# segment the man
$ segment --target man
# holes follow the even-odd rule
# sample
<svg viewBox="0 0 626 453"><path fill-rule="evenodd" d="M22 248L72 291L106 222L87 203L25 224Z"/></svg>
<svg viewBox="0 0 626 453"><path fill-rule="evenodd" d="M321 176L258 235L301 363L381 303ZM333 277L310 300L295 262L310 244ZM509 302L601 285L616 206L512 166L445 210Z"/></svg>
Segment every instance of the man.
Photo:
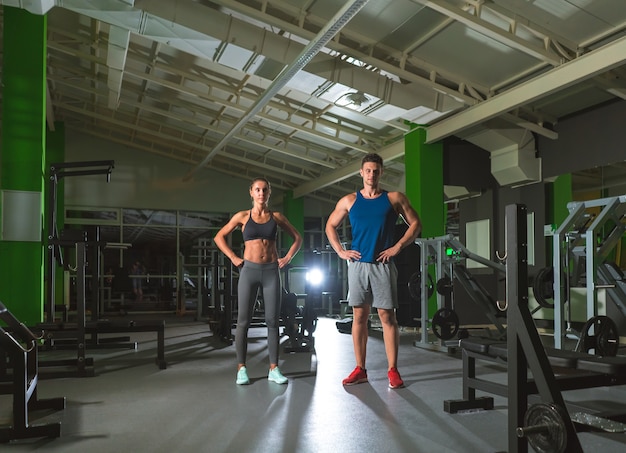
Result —
<svg viewBox="0 0 626 453"><path fill-rule="evenodd" d="M372 153L363 157L359 173L363 180L363 187L359 192L348 194L340 199L327 221L325 231L331 245L340 258L348 261L348 301L353 310L352 335L357 368L343 381L343 385L352 385L367 382L366 359L366 349L368 337L367 323L371 308L376 308L383 328L383 336L388 364L389 387L394 389L405 386L397 369L397 361L399 342L399 331L395 311L397 307L397 272L393 259L405 247L412 244L421 231L421 220L404 193L398 192L387 192L380 188L380 179L383 173L383 160L378 154ZM352 233L351 249L342 249L337 230L347 216L349 217ZM401 238L394 244L394 230L399 215L409 227Z"/></svg>

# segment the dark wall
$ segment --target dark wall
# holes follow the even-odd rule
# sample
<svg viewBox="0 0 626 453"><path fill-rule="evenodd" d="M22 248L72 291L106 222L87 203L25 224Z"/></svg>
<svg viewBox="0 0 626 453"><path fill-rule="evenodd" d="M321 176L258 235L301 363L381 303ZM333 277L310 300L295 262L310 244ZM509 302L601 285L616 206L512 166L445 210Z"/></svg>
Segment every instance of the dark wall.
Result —
<svg viewBox="0 0 626 453"><path fill-rule="evenodd" d="M417 319L421 317L421 307L420 302L413 299L410 294L408 286L412 275L420 270L420 251L419 246L415 244L411 244L403 249L394 259L398 273L397 289L398 293L398 303L397 316L398 322L401 326L412 327L421 325ZM395 240L399 240L406 231L407 227L404 223L396 225Z"/></svg>
<svg viewBox="0 0 626 453"><path fill-rule="evenodd" d="M455 138L447 140L444 144L444 154L443 163L444 173L443 177L444 185L459 186L467 187L470 191L480 191L497 187L497 182L491 173L490 168L490 153L468 142Z"/></svg>
<svg viewBox="0 0 626 453"><path fill-rule="evenodd" d="M505 238L505 221L504 214L506 206L512 204L523 204L527 206L528 212L534 214L534 230L535 246L534 265L529 265L528 273L531 279L545 265L546 257L546 239L543 232L543 227L546 222L544 197L545 186L542 182L518 188L501 188L494 190L489 190L479 197L460 201L460 232L459 239L462 244L466 244L465 225L469 222L488 219L490 223L491 256L485 257L495 263L500 263L498 257L506 255ZM473 269L470 272L495 300L505 301L505 283L503 274L491 268ZM488 323L487 319L470 298L461 290L455 292L455 310L459 312L459 316L463 323L472 324Z"/></svg>
<svg viewBox="0 0 626 453"><path fill-rule="evenodd" d="M568 173L616 163L624 161L626 154L626 127L624 127L624 118L626 118L626 101L618 101L606 105L600 108L560 121L555 128L559 135L558 140L551 140L544 137L538 137L537 142L538 156L542 158L542 170L544 179Z"/></svg>

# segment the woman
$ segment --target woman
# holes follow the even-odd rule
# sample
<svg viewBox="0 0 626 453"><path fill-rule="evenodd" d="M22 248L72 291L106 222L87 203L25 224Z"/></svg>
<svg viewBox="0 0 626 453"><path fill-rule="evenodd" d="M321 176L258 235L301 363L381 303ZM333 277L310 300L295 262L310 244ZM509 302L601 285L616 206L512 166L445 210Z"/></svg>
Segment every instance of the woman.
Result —
<svg viewBox="0 0 626 453"><path fill-rule="evenodd" d="M247 372L246 363L248 330L252 319L258 288L262 288L266 323L268 330L268 345L270 364L268 380L285 385L287 381L278 368L280 299L282 294L279 270L286 266L299 250L302 243L302 237L283 214L269 210L268 204L271 192L270 183L264 178L257 178L252 181L249 190L253 205L251 209L238 212L229 221L216 235L214 240L219 249L240 269L238 285L238 317L235 338L238 367L236 383L240 385L250 384ZM226 237L241 226L244 242L243 258L238 256L228 245ZM278 226L293 238L293 243L283 258L279 257L276 242Z"/></svg>

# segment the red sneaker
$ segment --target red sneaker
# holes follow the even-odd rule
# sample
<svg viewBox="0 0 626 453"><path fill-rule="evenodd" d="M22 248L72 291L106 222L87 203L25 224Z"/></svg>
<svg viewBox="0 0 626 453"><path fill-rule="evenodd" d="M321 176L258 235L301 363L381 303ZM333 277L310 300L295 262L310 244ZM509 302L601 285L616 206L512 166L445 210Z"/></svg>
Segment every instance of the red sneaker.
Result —
<svg viewBox="0 0 626 453"><path fill-rule="evenodd" d="M342 383L345 386L354 385L367 382L368 381L367 374L366 370L358 366L357 366L348 377L343 380Z"/></svg>
<svg viewBox="0 0 626 453"><path fill-rule="evenodd" d="M400 376L399 372L398 372L397 368L392 368L388 371L389 387L389 388L394 389L400 388L404 387L404 383Z"/></svg>

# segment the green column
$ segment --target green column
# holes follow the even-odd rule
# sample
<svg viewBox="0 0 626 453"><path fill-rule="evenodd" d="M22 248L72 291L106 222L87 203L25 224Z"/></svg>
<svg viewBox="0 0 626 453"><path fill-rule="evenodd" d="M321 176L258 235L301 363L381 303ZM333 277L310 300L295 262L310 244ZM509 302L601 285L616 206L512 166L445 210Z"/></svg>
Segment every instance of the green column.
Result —
<svg viewBox="0 0 626 453"><path fill-rule="evenodd" d="M573 200L572 185L572 174L565 174L556 178L549 188L548 193L548 198L546 201L546 206L548 207L547 220L553 225L558 226L570 215L566 205Z"/></svg>
<svg viewBox="0 0 626 453"><path fill-rule="evenodd" d="M2 192L2 209L3 235L0 239L0 273L3 282L0 286L0 299L18 319L28 325L43 321L43 274L44 254L40 228L38 236L20 237L19 224L36 231L43 222L45 158L46 40L47 17L30 14L26 10L9 7L4 7L3 49L2 158L0 169L0 188ZM8 235L6 227L8 223L14 226L14 235Z"/></svg>
<svg viewBox="0 0 626 453"><path fill-rule="evenodd" d="M422 237L433 237L445 234L446 218L446 212L444 200L443 179L443 148L442 143L426 144L426 131L422 128L417 128L405 135L405 152L406 194L413 206L417 211L422 221Z"/></svg>
<svg viewBox="0 0 626 453"><path fill-rule="evenodd" d="M293 191L285 191L283 198L284 215L288 218L290 222L300 233L304 237L304 198L293 199ZM301 250L294 258L291 263L291 265L299 266L303 265L304 259L304 255L301 248ZM281 247L287 250L292 245L293 241L291 237L283 234Z"/></svg>
<svg viewBox="0 0 626 453"><path fill-rule="evenodd" d="M559 175L551 184L546 185L546 198L545 202L546 210L546 223L550 224L554 230L558 228L568 216L569 212L566 205L573 200L572 183L572 174ZM546 237L546 265L551 265L553 258L553 245L551 237Z"/></svg>
<svg viewBox="0 0 626 453"><path fill-rule="evenodd" d="M444 201L443 178L443 148L442 143L426 144L426 130L421 127L417 127L405 136L405 160L406 194L412 205L418 213L422 222L422 230L421 237L426 238L440 236L445 234L446 220L446 209ZM437 301L434 295L429 301L429 315L434 314L437 309ZM429 273L435 278L434 269L430 269Z"/></svg>

